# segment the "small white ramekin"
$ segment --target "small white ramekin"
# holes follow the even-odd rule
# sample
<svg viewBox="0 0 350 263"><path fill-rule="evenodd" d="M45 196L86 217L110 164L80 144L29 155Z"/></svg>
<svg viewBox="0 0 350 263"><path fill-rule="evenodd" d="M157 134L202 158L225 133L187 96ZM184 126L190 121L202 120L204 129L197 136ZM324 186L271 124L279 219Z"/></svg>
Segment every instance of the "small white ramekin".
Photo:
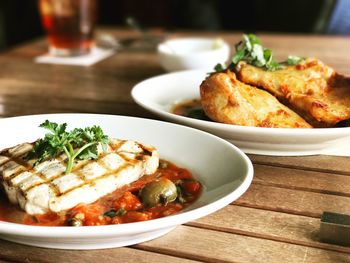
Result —
<svg viewBox="0 0 350 263"><path fill-rule="evenodd" d="M230 54L230 49L228 44L221 39L209 38L177 38L164 41L158 45L158 52L160 63L164 69L170 72L172 71L176 71L192 69L202 69L210 71L214 69L215 65L219 63L224 64L227 60Z"/></svg>

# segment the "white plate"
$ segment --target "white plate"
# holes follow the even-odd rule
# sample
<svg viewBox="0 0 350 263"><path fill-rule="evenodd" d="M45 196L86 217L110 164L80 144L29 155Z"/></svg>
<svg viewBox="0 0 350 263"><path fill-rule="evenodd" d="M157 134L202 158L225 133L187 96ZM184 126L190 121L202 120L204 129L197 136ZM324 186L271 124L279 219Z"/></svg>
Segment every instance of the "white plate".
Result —
<svg viewBox="0 0 350 263"><path fill-rule="evenodd" d="M274 155L285 155L283 156L322 154L342 143L345 139L350 140L350 127L340 128L290 129L284 128L273 128L253 127L225 124L195 119L176 115L170 112L171 107L177 102L188 99L199 98L199 85L205 78L208 72L200 70L190 70L167 74L151 78L141 82L134 87L132 91L132 98L141 106L167 120L204 130L221 137L233 143L247 153Z"/></svg>
<svg viewBox="0 0 350 263"><path fill-rule="evenodd" d="M45 131L37 126L46 119L60 123L66 122L69 128L99 125L111 137L130 139L153 145L158 148L161 158L169 160L180 166L188 169L192 172L194 177L202 183L204 189L199 199L193 204L180 213L164 218L141 222L118 225L82 227L53 227L31 226L4 222L0 222L0 237L7 240L35 246L65 249L92 249L116 247L134 244L158 237L170 231L176 226L209 214L227 205L235 200L245 192L251 183L253 175L253 167L246 155L233 145L213 135L197 130L182 126L164 122L130 117L105 115L83 114L53 114L49 115L39 115L0 119L1 135L0 149L28 141L32 141L44 135Z"/></svg>

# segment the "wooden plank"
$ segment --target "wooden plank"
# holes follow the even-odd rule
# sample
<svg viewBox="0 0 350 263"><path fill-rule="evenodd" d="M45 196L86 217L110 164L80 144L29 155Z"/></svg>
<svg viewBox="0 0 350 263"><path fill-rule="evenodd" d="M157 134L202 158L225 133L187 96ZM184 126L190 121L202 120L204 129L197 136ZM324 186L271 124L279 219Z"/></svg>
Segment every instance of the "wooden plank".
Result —
<svg viewBox="0 0 350 263"><path fill-rule="evenodd" d="M289 157L270 156L256 155L249 155L249 156L253 163L292 168L310 170L323 172L344 174L346 175L350 175L350 166L349 157L331 156L322 155L310 156L303 156L295 157L297 156Z"/></svg>
<svg viewBox="0 0 350 263"><path fill-rule="evenodd" d="M1 91L2 95L13 95L28 96L40 96L44 95L59 99L68 98L82 98L98 101L104 101L133 102L129 93L129 91L136 82L116 80L116 77L109 77L105 74L97 75L89 74L88 72L71 70L73 71L68 75L71 77L65 77L67 73L65 69L58 69L50 71L45 70L43 71L38 68L38 72L34 73L29 70L23 71L20 77L11 76L10 72L16 72L16 67L8 69L10 71L2 70L0 82L2 89ZM76 74L86 76L83 78L78 78ZM62 75L62 77L57 77Z"/></svg>
<svg viewBox="0 0 350 263"><path fill-rule="evenodd" d="M312 263L335 262L350 262L350 254L297 245L241 235L185 226L180 226L175 230L160 238L137 245L136 247L167 254L180 255L202 261L209 262L265 262L275 263L285 262L288 258L288 262L308 262Z"/></svg>
<svg viewBox="0 0 350 263"><path fill-rule="evenodd" d="M69 98L63 99L45 96L32 96L32 100L27 100L25 96L3 96L2 100L7 100L4 104L0 98L0 115L7 116L14 116L35 114L52 113L72 112L89 113L118 114L116 115L130 115L138 117L151 118L156 118L155 116L134 103L118 103L106 101L96 101L85 99L79 99Z"/></svg>
<svg viewBox="0 0 350 263"><path fill-rule="evenodd" d="M298 190L294 190L270 186L256 184L252 184L246 193L233 203L239 205L263 209L307 216L316 217L320 217L324 210L332 212L350 214L350 198L348 197L339 196Z"/></svg>
<svg viewBox="0 0 350 263"><path fill-rule="evenodd" d="M119 53L108 60L99 63L98 67L93 67L89 68L83 67L39 64L35 64L31 61L24 61L18 62L8 58L0 58L0 66L2 66L0 73L1 95L25 95L29 96L46 94L52 96L62 98L84 98L98 101L129 102L133 102L129 91L138 82L147 78L164 73L161 68L154 54L137 54ZM135 64L139 69L135 72Z"/></svg>
<svg viewBox="0 0 350 263"><path fill-rule="evenodd" d="M51 262L55 263L57 262L78 263L82 262L86 263L107 262L133 262L138 263L161 262L167 262L174 263L187 262L189 263L194 261L176 257L130 248L121 248L97 250L88 250L84 251L51 249L39 248L17 244L8 241L0 240L0 260L16 262Z"/></svg>
<svg viewBox="0 0 350 263"><path fill-rule="evenodd" d="M229 205L214 213L190 223L188 225L232 233L279 241L296 244L350 253L350 248L348 247L334 245L326 243L322 243L319 239L318 234L320 226L320 220L316 218L271 211L269 211L233 205Z"/></svg>
<svg viewBox="0 0 350 263"><path fill-rule="evenodd" d="M275 167L264 165L254 164L254 182L256 183L292 189L304 190L317 192L322 193L346 196L350 197L350 176L327 173L316 172L312 171L298 170L287 168Z"/></svg>

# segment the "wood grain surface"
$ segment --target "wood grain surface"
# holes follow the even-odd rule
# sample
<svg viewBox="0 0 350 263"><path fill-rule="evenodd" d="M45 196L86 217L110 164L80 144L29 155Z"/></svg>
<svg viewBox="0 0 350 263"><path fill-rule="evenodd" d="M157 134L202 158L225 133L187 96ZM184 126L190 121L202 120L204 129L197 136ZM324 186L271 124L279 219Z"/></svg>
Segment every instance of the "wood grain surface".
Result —
<svg viewBox="0 0 350 263"><path fill-rule="evenodd" d="M58 250L31 247L0 240L0 262L196 262L343 262L350 262L350 248L343 246L321 242L319 238L320 216L323 211L329 211L350 214L350 159L346 157L324 156L285 157L249 155L254 165L255 174L252 184L246 193L233 203L210 215L178 227L167 235L154 240L123 248L83 251ZM70 112L83 112L117 114L158 119L152 114L147 112L133 102L129 92L135 84L145 79L165 72L160 66L154 49L137 46L118 52L111 57L90 67L37 64L33 62L33 58L44 53L47 45L45 39L38 39L4 52L0 56L0 116L5 117L43 113ZM350 54L349 49L350 39L345 37L290 35L272 35L260 34L263 43L274 51L278 59L282 59L291 54L319 58L342 73L350 75ZM187 32L167 34L168 37L187 36L220 36L233 45L240 39L241 34L229 32L205 33ZM137 33L122 29L104 30L120 38L137 36Z"/></svg>

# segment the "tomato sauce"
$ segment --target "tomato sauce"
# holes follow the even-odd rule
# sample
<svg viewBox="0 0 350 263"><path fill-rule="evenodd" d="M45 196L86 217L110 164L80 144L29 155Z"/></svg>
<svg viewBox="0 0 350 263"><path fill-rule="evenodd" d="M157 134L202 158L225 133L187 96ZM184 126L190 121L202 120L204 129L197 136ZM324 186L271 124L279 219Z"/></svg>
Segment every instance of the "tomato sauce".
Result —
<svg viewBox="0 0 350 263"><path fill-rule="evenodd" d="M186 169L178 167L174 164L165 160L161 160L158 169L154 174L144 176L137 181L129 185L123 187L101 198L95 202L90 204L80 204L69 210L58 213L49 213L41 215L30 215L22 211L16 206L10 204L5 196L0 194L0 220L5 221L30 225L49 226L65 226L69 225L74 226L87 226L117 224L144 221L171 215L180 211L194 202L200 195L202 188L201 184L193 178L191 173ZM164 178L168 179L176 185L177 197L175 201L164 203L160 203L152 207L147 207L142 201L140 194L141 189L147 184L156 180L164 180Z"/></svg>

